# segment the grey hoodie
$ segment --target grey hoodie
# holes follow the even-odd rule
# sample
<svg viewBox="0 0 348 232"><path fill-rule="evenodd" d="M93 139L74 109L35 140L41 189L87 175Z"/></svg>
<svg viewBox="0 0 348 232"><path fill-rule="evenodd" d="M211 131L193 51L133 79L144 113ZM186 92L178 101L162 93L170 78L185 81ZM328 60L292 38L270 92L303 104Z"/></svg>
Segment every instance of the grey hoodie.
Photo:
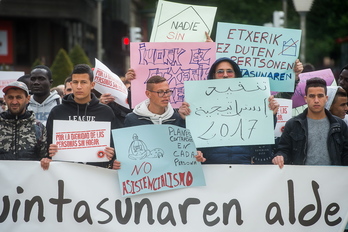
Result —
<svg viewBox="0 0 348 232"><path fill-rule="evenodd" d="M33 95L30 99L29 105L28 106L28 110L30 110L34 112L36 119L42 123L44 125L46 125L46 122L49 114L52 108L57 105L61 103L61 99L57 91L54 91L50 93L50 94L45 100L45 101L41 103L41 104L34 100Z"/></svg>

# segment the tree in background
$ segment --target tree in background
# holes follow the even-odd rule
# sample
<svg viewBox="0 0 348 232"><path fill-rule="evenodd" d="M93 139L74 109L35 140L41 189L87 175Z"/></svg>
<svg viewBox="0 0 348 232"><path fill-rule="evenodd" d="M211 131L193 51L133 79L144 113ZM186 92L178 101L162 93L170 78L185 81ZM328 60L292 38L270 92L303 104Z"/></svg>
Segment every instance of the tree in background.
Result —
<svg viewBox="0 0 348 232"><path fill-rule="evenodd" d="M58 52L56 56L50 69L51 69L52 72L53 82L52 86L56 86L60 84L64 84L64 80L70 75L73 69L73 64L70 59L66 51L62 48L58 51Z"/></svg>
<svg viewBox="0 0 348 232"><path fill-rule="evenodd" d="M69 55L70 59L73 65L74 66L78 64L87 64L91 67L92 67L91 63L88 57L85 52L78 43L70 50Z"/></svg>
<svg viewBox="0 0 348 232"><path fill-rule="evenodd" d="M44 65L44 63L38 58L37 58L32 65L31 69L32 69L36 66L40 65Z"/></svg>

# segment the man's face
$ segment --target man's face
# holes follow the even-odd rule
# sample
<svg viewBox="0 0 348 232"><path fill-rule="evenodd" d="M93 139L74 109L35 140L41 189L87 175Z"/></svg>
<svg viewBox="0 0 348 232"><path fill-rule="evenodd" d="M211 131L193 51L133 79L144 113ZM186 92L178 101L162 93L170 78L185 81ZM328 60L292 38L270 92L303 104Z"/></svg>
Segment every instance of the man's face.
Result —
<svg viewBox="0 0 348 232"><path fill-rule="evenodd" d="M225 61L224 61L222 62L221 62L217 65L215 70L214 77L215 79L230 78L235 78L235 74L234 70L232 66L229 62Z"/></svg>
<svg viewBox="0 0 348 232"><path fill-rule="evenodd" d="M72 93L73 93L72 86L71 87L71 82L66 82L64 91L64 95L66 95Z"/></svg>
<svg viewBox="0 0 348 232"><path fill-rule="evenodd" d="M167 80L163 82L154 84L151 84L152 89L149 89L152 91L146 90L146 94L147 96L150 100L150 105L158 109L160 109L164 110L166 106L167 107L170 100L170 93L167 91L171 91L170 90ZM166 94L164 93L162 97L161 98L157 92L167 92L169 94Z"/></svg>
<svg viewBox="0 0 348 232"><path fill-rule="evenodd" d="M326 94L325 93L325 89L322 87L309 87L307 91L307 96L306 94L305 99L308 105L308 110L312 112L310 113L317 114L322 113L324 110L324 108L328 98Z"/></svg>
<svg viewBox="0 0 348 232"><path fill-rule="evenodd" d="M74 96L75 103L76 102L80 104L85 104L91 101L91 90L94 88L95 82L91 82L88 74L86 73L82 74L73 74L72 76L72 80L71 85Z"/></svg>
<svg viewBox="0 0 348 232"><path fill-rule="evenodd" d="M26 109L27 104L29 103L30 97L31 96L26 96L25 92L23 90L19 89L9 89L6 94L5 93L4 99L8 107L8 110L14 115L20 115L24 113Z"/></svg>
<svg viewBox="0 0 348 232"><path fill-rule="evenodd" d="M341 86L348 94L348 69L345 69L340 73L338 81L340 87Z"/></svg>
<svg viewBox="0 0 348 232"><path fill-rule="evenodd" d="M344 119L348 108L347 104L348 98L343 96L338 96L335 100L333 104L332 104L330 108L330 112L334 115L341 118L342 119Z"/></svg>
<svg viewBox="0 0 348 232"><path fill-rule="evenodd" d="M36 69L32 70L30 78L30 87L32 94L37 95L46 95L50 93L50 89L52 82L52 80L49 80L49 78L46 70L38 68L39 69Z"/></svg>

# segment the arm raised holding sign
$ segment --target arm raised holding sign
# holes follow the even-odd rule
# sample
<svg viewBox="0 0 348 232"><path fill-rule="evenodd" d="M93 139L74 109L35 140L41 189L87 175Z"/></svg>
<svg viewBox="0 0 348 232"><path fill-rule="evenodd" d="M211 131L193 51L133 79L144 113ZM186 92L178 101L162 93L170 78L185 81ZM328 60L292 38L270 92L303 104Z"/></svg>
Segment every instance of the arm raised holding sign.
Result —
<svg viewBox="0 0 348 232"><path fill-rule="evenodd" d="M205 164L251 164L252 162L253 146L220 146L218 147L210 147L200 148L199 150L203 152L203 154L206 159ZM208 79L216 79L239 78L242 76L239 66L235 62L229 58L224 57L217 60L211 67L208 73ZM272 111L274 116L276 115L278 110L279 106L278 102L274 98L274 96L270 96L268 99L268 108ZM189 103L184 102L179 109L180 115L184 118L189 115L191 112ZM269 155L272 156L271 150Z"/></svg>
<svg viewBox="0 0 348 232"><path fill-rule="evenodd" d="M130 113L133 111L131 109L127 108L124 107L119 104L116 103L116 99L115 96L114 96L109 93L102 93L100 97L99 98L100 103L108 105L113 111L116 117L122 124L123 127L124 123L125 117L128 113ZM129 68L127 72L123 78L121 76L121 79L126 86L128 90L128 97L127 99L129 104L131 103L130 94L130 89L131 81L135 79L136 77L134 69L130 68Z"/></svg>
<svg viewBox="0 0 348 232"><path fill-rule="evenodd" d="M300 75L303 71L303 66L302 62L298 59L296 59L294 67L295 77L295 83L294 90L299 82L299 73ZM281 92L275 95L276 98L280 98L291 99L294 93L295 92Z"/></svg>
<svg viewBox="0 0 348 232"><path fill-rule="evenodd" d="M146 84L146 89L145 93L148 98L144 101L140 103L134 108L133 112L126 116L125 125L126 127L153 124L169 124L178 126L185 127L185 115L188 115L190 111L189 112L188 104L184 102L178 111L172 108L170 101L170 97L172 93L170 89L167 81L164 77L158 76L154 76L149 78ZM201 152L197 151L196 160L200 162L204 162L205 158L203 157ZM120 168L120 164L118 161L114 162L113 169Z"/></svg>

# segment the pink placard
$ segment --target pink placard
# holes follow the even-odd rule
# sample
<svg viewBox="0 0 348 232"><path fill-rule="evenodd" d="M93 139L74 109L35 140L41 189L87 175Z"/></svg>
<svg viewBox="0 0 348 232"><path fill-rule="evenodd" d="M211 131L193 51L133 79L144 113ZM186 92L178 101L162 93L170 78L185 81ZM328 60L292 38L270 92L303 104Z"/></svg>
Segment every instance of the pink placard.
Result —
<svg viewBox="0 0 348 232"><path fill-rule="evenodd" d="M201 80L206 79L210 66L216 61L215 49L216 45L212 42L173 42L143 42L139 43L131 43L130 50L131 67L136 71L136 79L132 81L131 87L132 101L132 108L134 108L137 104L146 99L145 91L146 89L146 82L151 76L158 75L166 78L173 93L170 100L171 103L174 108L178 108L184 100L184 81Z"/></svg>
<svg viewBox="0 0 348 232"><path fill-rule="evenodd" d="M315 77L319 77L325 80L327 84L327 86L329 86L333 83L334 79L334 75L331 69L323 69L325 70L320 70L311 72L303 73L299 75L300 79L300 81L297 86L294 92L294 94L292 98L293 102L293 108L295 108L306 104L304 99L305 93L306 80Z"/></svg>

